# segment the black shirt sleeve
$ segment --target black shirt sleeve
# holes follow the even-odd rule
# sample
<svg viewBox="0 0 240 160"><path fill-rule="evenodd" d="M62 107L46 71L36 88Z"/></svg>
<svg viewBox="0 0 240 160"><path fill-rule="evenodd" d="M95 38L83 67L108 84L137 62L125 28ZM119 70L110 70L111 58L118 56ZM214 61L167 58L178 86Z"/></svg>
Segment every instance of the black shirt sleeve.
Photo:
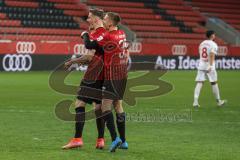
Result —
<svg viewBox="0 0 240 160"><path fill-rule="evenodd" d="M99 46L96 40L92 41L91 41L88 33L86 33L82 35L83 40L84 42L84 46L85 44L86 49L98 49L99 47Z"/></svg>

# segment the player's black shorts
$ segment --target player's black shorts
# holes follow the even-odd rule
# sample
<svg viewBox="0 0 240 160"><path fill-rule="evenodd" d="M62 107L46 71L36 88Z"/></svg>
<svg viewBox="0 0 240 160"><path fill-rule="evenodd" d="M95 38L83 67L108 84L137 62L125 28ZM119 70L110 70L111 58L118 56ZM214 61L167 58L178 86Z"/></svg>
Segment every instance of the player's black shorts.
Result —
<svg viewBox="0 0 240 160"><path fill-rule="evenodd" d="M103 80L99 80L93 81L82 80L80 84L79 91L78 89L77 95L77 99L84 101L85 103L92 104L94 102L98 104L101 104L102 96L102 92Z"/></svg>
<svg viewBox="0 0 240 160"><path fill-rule="evenodd" d="M126 79L118 80L104 80L103 85L103 91L102 98L114 100L122 100L124 95L125 89L126 89L127 77Z"/></svg>

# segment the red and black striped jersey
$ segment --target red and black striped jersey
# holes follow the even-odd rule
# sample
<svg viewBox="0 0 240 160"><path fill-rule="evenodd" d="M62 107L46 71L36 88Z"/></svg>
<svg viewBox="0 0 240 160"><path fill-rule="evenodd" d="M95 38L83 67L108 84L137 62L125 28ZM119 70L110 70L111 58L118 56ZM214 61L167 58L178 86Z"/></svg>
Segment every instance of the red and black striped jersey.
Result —
<svg viewBox="0 0 240 160"><path fill-rule="evenodd" d="M87 80L103 80L103 74L104 76L103 69L103 63L104 65L103 58L103 49L101 47L94 49L96 50L94 55L92 59L88 65L88 68L86 72L85 71L84 79ZM103 27L99 27L101 28L97 28L95 31L91 32L89 36L92 41L96 40L96 41L100 38L105 35L106 31Z"/></svg>
<svg viewBox="0 0 240 160"><path fill-rule="evenodd" d="M127 67L128 55L128 51L126 47L125 49L126 36L123 30L115 30L107 33L104 38L105 42L103 43L104 53L104 58L103 56L104 62L104 79L109 80L117 80L127 78Z"/></svg>

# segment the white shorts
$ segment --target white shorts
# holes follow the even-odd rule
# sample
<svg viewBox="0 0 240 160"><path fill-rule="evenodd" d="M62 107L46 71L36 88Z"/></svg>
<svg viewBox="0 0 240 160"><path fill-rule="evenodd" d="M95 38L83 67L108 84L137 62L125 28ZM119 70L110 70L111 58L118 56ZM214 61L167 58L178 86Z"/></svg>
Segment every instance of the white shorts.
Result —
<svg viewBox="0 0 240 160"><path fill-rule="evenodd" d="M217 74L216 70L213 70L208 73L206 72L208 71L198 70L197 75L195 81L199 82L203 82L204 81L208 78L209 82L216 82L217 80Z"/></svg>

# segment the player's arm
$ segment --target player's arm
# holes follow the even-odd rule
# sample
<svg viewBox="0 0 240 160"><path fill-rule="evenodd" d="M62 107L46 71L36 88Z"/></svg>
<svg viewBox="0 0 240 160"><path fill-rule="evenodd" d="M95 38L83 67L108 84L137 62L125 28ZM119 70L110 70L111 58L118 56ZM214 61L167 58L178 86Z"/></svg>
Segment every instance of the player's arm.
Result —
<svg viewBox="0 0 240 160"><path fill-rule="evenodd" d="M131 46L131 43L125 39L124 42L125 40L124 50L126 54L128 60L129 56L130 58L130 54L129 50Z"/></svg>
<svg viewBox="0 0 240 160"><path fill-rule="evenodd" d="M64 66L65 68L69 68L72 64L81 64L79 65L88 64L92 59L93 55L83 55L83 56L76 58L70 60L65 63Z"/></svg>
<svg viewBox="0 0 240 160"><path fill-rule="evenodd" d="M215 55L217 54L217 46L216 46L214 47L213 47L209 55L209 67L208 72L209 72L213 69L214 65L213 67L215 59Z"/></svg>
<svg viewBox="0 0 240 160"><path fill-rule="evenodd" d="M73 59L72 58L72 63L83 64L88 64L92 59L93 55L83 55L83 56Z"/></svg>
<svg viewBox="0 0 240 160"><path fill-rule="evenodd" d="M92 41L91 41L88 33L87 32L83 32L81 36L83 39L84 44L87 50L88 49L97 49L99 46L97 41L96 40Z"/></svg>
<svg viewBox="0 0 240 160"><path fill-rule="evenodd" d="M215 58L215 54L211 52L209 55L209 67L208 72L210 72L213 68L213 66Z"/></svg>
<svg viewBox="0 0 240 160"><path fill-rule="evenodd" d="M209 65L208 72L209 72L213 69L214 65L213 67L215 59L215 54L217 53L213 52L210 52L209 57Z"/></svg>
<svg viewBox="0 0 240 160"><path fill-rule="evenodd" d="M210 66L213 66L215 59L215 54L211 52L209 56L211 56L209 58Z"/></svg>

